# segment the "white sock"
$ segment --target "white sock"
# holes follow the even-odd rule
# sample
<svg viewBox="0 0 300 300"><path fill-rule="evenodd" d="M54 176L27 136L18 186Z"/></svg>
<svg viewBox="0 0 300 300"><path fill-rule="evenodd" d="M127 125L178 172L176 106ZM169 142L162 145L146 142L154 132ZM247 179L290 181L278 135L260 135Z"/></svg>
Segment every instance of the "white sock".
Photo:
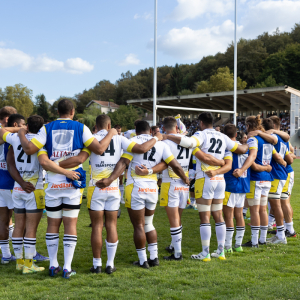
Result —
<svg viewBox="0 0 300 300"><path fill-rule="evenodd" d="M228 249L232 248L232 240L234 233L234 227L226 227L226 233L225 244L225 248Z"/></svg>
<svg viewBox="0 0 300 300"><path fill-rule="evenodd" d="M192 205L196 204L195 203L195 198L194 197L190 197L191 206Z"/></svg>
<svg viewBox="0 0 300 300"><path fill-rule="evenodd" d="M117 249L118 243L118 241L114 243L110 243L105 240L106 244L107 256L107 260L106 267L111 266L113 269L114 265L114 260Z"/></svg>
<svg viewBox="0 0 300 300"><path fill-rule="evenodd" d="M25 259L31 259L32 261L34 254L36 242L36 238L26 238L25 236L24 241L24 247Z"/></svg>
<svg viewBox="0 0 300 300"><path fill-rule="evenodd" d="M216 233L218 245L217 254L219 254L223 252L224 250L225 239L226 233L226 227L225 222L219 222L221 223L216 223L215 226Z"/></svg>
<svg viewBox="0 0 300 300"><path fill-rule="evenodd" d="M71 271L71 265L73 258L75 249L77 242L77 236L75 235L66 235L65 233L63 241L64 249L64 265L63 270L67 269L65 270Z"/></svg>
<svg viewBox="0 0 300 300"><path fill-rule="evenodd" d="M56 269L59 265L57 259L57 255L59 243L59 233L46 233L46 243L49 257L50 263L50 267L55 267Z"/></svg>
<svg viewBox="0 0 300 300"><path fill-rule="evenodd" d="M121 201L123 199L124 191L124 187L125 186L121 185L119 187L121 194Z"/></svg>
<svg viewBox="0 0 300 300"><path fill-rule="evenodd" d="M9 240L0 240L0 244L2 252L2 257L5 258L10 258L11 256L11 254L9 246Z"/></svg>
<svg viewBox="0 0 300 300"><path fill-rule="evenodd" d="M235 246L236 248L241 246L243 239L245 231L245 226L237 226L236 229L235 244Z"/></svg>
<svg viewBox="0 0 300 300"><path fill-rule="evenodd" d="M11 241L13 233L14 229L14 225L9 225L9 238Z"/></svg>
<svg viewBox="0 0 300 300"><path fill-rule="evenodd" d="M172 243L174 247L174 254L175 258L179 258L181 256L182 252L181 246L182 240L182 226L177 227L171 228L170 229L172 241Z"/></svg>
<svg viewBox="0 0 300 300"><path fill-rule="evenodd" d="M205 224L200 224L200 234L202 246L202 253L205 257L208 253L209 254L210 241L211 237L211 224L209 223L203 223Z"/></svg>
<svg viewBox="0 0 300 300"><path fill-rule="evenodd" d="M95 270L97 267L101 267L102 265L102 259L100 258L93 258L93 266Z"/></svg>
<svg viewBox="0 0 300 300"><path fill-rule="evenodd" d="M258 238L260 227L261 226L251 226L251 239L252 245L257 245L258 243Z"/></svg>
<svg viewBox="0 0 300 300"><path fill-rule="evenodd" d="M286 224L286 228L290 233L294 233L295 231L293 225L293 221L289 222L291 223L284 223Z"/></svg>
<svg viewBox="0 0 300 300"><path fill-rule="evenodd" d="M277 235L276 233L277 237L281 240L284 240L285 238L284 225L280 225L282 226L277 226Z"/></svg>
<svg viewBox="0 0 300 300"><path fill-rule="evenodd" d="M150 253L150 259L153 260L156 258L158 258L158 248L157 243L151 243L153 244L148 244L148 250Z"/></svg>
<svg viewBox="0 0 300 300"><path fill-rule="evenodd" d="M12 238L12 243L14 251L14 252L16 259L22 259L23 257L23 237L19 237L17 238Z"/></svg>
<svg viewBox="0 0 300 300"><path fill-rule="evenodd" d="M268 225L269 227L273 226L275 218L274 215L270 214L269 213L268 220Z"/></svg>
<svg viewBox="0 0 300 300"><path fill-rule="evenodd" d="M139 259L140 265L143 265L144 262L148 260L147 259L146 248L141 248L143 249L136 249Z"/></svg>
<svg viewBox="0 0 300 300"><path fill-rule="evenodd" d="M35 247L34 252L34 256L32 257L35 257L37 255L36 246Z"/></svg>
<svg viewBox="0 0 300 300"><path fill-rule="evenodd" d="M260 235L259 242L261 243L265 243L266 241L268 226L260 226Z"/></svg>

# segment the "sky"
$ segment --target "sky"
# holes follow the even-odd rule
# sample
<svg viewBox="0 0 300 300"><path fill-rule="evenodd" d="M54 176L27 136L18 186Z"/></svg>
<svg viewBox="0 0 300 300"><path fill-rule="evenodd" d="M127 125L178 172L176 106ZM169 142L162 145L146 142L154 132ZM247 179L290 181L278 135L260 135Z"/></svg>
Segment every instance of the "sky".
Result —
<svg viewBox="0 0 300 300"><path fill-rule="evenodd" d="M43 92L48 102L52 103L61 96L73 97L74 95L92 87L101 80L110 80L113 84L121 75L129 70L134 74L141 69L153 67L154 1L128 0L85 0L35 1L11 0L2 2L0 24L0 88L20 83L33 90L33 98ZM157 66L168 65L198 63L202 57L226 51L228 44L232 42L234 37L234 0L158 0L158 14L157 19L158 45ZM294 24L300 22L300 1L286 0L237 0L238 22L238 38L254 38L264 32L273 33L277 27L282 31L290 31Z"/></svg>

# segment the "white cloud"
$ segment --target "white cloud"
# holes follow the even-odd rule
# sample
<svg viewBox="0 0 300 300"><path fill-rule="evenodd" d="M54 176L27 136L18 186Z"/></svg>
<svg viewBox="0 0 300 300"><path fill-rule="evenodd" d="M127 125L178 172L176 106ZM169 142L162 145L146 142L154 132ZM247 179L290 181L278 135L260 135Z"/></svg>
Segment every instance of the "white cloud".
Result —
<svg viewBox="0 0 300 300"><path fill-rule="evenodd" d="M3 47L7 44L5 42L1 41L0 42L0 47Z"/></svg>
<svg viewBox="0 0 300 300"><path fill-rule="evenodd" d="M0 68L20 67L22 71L33 72L51 72L60 71L75 74L81 74L85 72L89 72L93 70L94 66L88 62L80 58L71 58L66 60L65 62L50 58L45 55L46 54L35 57L33 57L27 54L22 51L16 49L0 48Z"/></svg>
<svg viewBox="0 0 300 300"><path fill-rule="evenodd" d="M145 20L148 20L152 18L152 15L149 13L145 13L142 15L136 14L134 15L134 19L138 19L141 18Z"/></svg>
<svg viewBox="0 0 300 300"><path fill-rule="evenodd" d="M125 59L119 62L118 63L119 66L136 65L139 65L140 64L140 60L138 59L136 54L131 53L127 55Z"/></svg>
<svg viewBox="0 0 300 300"><path fill-rule="evenodd" d="M173 11L168 17L176 21L181 21L187 19L193 19L207 13L212 13L221 15L225 15L228 12L234 9L234 1L232 0L194 0L177 0L178 4Z"/></svg>
<svg viewBox="0 0 300 300"><path fill-rule="evenodd" d="M231 20L226 20L222 25L204 29L194 30L188 27L184 27L179 29L175 28L171 30L165 35L158 38L158 50L168 55L183 59L194 59L198 60L207 55L212 55L218 52L224 52L229 44L233 39L234 25ZM149 47L153 48L153 39L148 45ZM243 27L238 25L238 32L242 31Z"/></svg>

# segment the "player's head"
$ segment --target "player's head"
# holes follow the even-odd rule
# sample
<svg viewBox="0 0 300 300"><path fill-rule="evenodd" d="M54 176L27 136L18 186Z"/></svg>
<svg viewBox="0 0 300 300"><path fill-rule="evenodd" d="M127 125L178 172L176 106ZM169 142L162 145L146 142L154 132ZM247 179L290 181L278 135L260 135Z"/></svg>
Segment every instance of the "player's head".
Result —
<svg viewBox="0 0 300 300"><path fill-rule="evenodd" d="M224 130L224 134L228 136L230 139L234 139L235 140L237 136L237 129L235 125L231 124L227 124L226 126L225 124Z"/></svg>
<svg viewBox="0 0 300 300"><path fill-rule="evenodd" d="M151 126L150 131L151 135L154 136L156 136L154 135L158 132L160 132L160 131L159 127L155 125L156 126Z"/></svg>
<svg viewBox="0 0 300 300"><path fill-rule="evenodd" d="M275 131L276 130L280 130L280 118L277 116L272 116L268 119L271 119L273 122Z"/></svg>
<svg viewBox="0 0 300 300"><path fill-rule="evenodd" d="M44 120L41 116L37 115L31 115L27 120L27 122L28 132L36 134L40 129L43 125L44 124Z"/></svg>
<svg viewBox="0 0 300 300"><path fill-rule="evenodd" d="M150 134L150 127L148 122L143 120L139 121L138 121L135 126L136 126L136 133L137 135L144 134Z"/></svg>
<svg viewBox="0 0 300 300"><path fill-rule="evenodd" d="M10 115L15 114L17 114L17 110L14 107L10 106L4 106L4 107L0 109L0 122L3 127L7 126L8 119Z"/></svg>
<svg viewBox="0 0 300 300"><path fill-rule="evenodd" d="M113 127L117 130L119 136L120 134L121 136L122 129L121 125L118 124Z"/></svg>
<svg viewBox="0 0 300 300"><path fill-rule="evenodd" d="M252 131L258 130L265 131L261 123L262 123L262 120L260 119L260 115L256 115L258 116L248 116L245 121L246 126L247 130L248 133Z"/></svg>
<svg viewBox="0 0 300 300"><path fill-rule="evenodd" d="M274 129L274 124L271 118L266 118L262 121L262 125L266 131L272 129Z"/></svg>
<svg viewBox="0 0 300 300"><path fill-rule="evenodd" d="M165 117L163 121L163 129L166 133L167 132L177 133L178 127L176 119L172 116L167 116L169 117Z"/></svg>
<svg viewBox="0 0 300 300"><path fill-rule="evenodd" d="M220 132L221 131L221 127L219 125L215 127L215 130Z"/></svg>
<svg viewBox="0 0 300 300"><path fill-rule="evenodd" d="M23 116L20 114L13 114L9 116L7 123L7 127L22 127L26 128L26 124L24 116Z"/></svg>
<svg viewBox="0 0 300 300"><path fill-rule="evenodd" d="M100 115L96 118L96 127L97 131L104 130L102 129L107 130L111 129L111 120L109 116L104 114Z"/></svg>
<svg viewBox="0 0 300 300"><path fill-rule="evenodd" d="M62 99L58 104L58 112L59 116L63 117L67 117L71 119L73 119L73 118L75 114L75 109L73 104L71 100L67 99Z"/></svg>
<svg viewBox="0 0 300 300"><path fill-rule="evenodd" d="M207 128L212 128L213 126L213 117L211 113L209 112L204 112L200 114L198 118L199 122L200 129L203 130Z"/></svg>
<svg viewBox="0 0 300 300"><path fill-rule="evenodd" d="M137 119L134 123L135 128L136 128L136 124L141 121L141 119Z"/></svg>
<svg viewBox="0 0 300 300"><path fill-rule="evenodd" d="M247 136L244 131L240 131L237 137L237 140L242 144L246 144L247 142Z"/></svg>
<svg viewBox="0 0 300 300"><path fill-rule="evenodd" d="M92 130L92 134L95 134L97 132L96 127L97 126L93 126Z"/></svg>

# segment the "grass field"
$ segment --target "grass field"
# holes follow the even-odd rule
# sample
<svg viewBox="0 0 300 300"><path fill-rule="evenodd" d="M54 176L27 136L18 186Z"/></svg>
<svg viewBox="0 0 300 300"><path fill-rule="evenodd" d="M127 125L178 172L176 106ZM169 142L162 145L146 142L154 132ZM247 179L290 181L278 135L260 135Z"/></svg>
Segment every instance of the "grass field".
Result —
<svg viewBox="0 0 300 300"><path fill-rule="evenodd" d="M191 260L189 255L201 252L201 248L199 232L199 219L197 211L187 210L183 212L183 254L184 260L180 262L166 262L161 258L167 254L164 249L170 241L169 225L164 208L157 207L154 222L158 235L160 266L147 270L135 267L131 264L137 257L132 237L133 231L126 209L122 205L122 214L118 222L119 244L115 261L117 270L113 275L101 274L90 274L89 269L92 265L92 254L90 242L90 222L88 212L84 201L79 217L78 226L78 241L72 266L77 271L77 275L68 280L61 277L53 278L48 277L48 262L40 264L47 269L39 274L22 275L20 271L16 271L14 262L8 265L0 265L0 299L137 299L300 299L300 243L298 237L288 239L288 245L263 246L258 249L245 249L244 253L228 255L226 261L222 261L214 259L207 263ZM293 165L295 172L295 182L292 198L292 203L294 211L294 223L296 231L300 231L300 205L298 200L300 195L299 179L300 175L300 161L296 161ZM41 254L46 255L47 251L45 242L46 218L42 218L38 231L37 240L37 249ZM63 229L60 233L59 264L63 266ZM216 239L213 225L212 233L211 252L216 248ZM250 227L247 226L244 242L250 240ZM102 261L105 268L106 258L106 252L104 247Z"/></svg>

